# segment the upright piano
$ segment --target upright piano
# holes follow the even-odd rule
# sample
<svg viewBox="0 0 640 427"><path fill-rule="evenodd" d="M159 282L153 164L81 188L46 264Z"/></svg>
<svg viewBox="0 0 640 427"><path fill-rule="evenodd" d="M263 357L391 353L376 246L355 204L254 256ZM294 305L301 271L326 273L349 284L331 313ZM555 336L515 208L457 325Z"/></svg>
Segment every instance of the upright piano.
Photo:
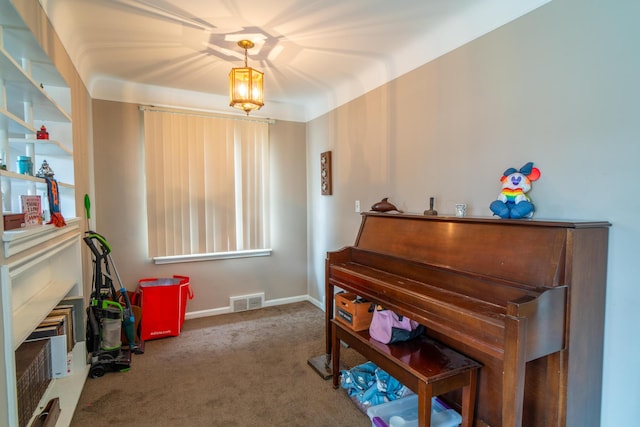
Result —
<svg viewBox="0 0 640 427"><path fill-rule="evenodd" d="M355 244L326 254L326 347L328 359L332 354L331 323L334 313L333 295L338 287L418 321L425 326L427 335L481 363L479 372L474 426L568 426L577 427L598 426L600 421L605 293L609 223L448 217L381 213L362 213L362 220ZM460 392L452 392L442 397L456 407L461 403Z"/></svg>

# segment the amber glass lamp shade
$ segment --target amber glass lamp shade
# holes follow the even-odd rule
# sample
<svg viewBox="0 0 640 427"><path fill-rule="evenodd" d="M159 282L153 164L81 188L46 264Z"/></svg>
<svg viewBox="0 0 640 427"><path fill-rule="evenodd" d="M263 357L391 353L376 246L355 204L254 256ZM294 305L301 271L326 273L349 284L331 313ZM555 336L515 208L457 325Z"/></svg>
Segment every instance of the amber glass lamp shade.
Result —
<svg viewBox="0 0 640 427"><path fill-rule="evenodd" d="M230 106L245 111L248 115L250 111L257 110L261 108L264 104L263 79L263 73L247 66L239 68L232 68L229 74L230 100Z"/></svg>

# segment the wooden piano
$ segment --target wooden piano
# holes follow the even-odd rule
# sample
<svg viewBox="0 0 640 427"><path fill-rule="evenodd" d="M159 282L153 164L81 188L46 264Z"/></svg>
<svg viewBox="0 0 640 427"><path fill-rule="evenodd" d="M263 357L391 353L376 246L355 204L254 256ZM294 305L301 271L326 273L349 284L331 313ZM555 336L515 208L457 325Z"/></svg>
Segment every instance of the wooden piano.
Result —
<svg viewBox="0 0 640 427"><path fill-rule="evenodd" d="M332 352L331 321L334 312L333 297L336 287L356 294L418 321L427 327L427 335L481 363L483 368L479 369L474 426L598 426L600 421L605 290L609 223L441 217L364 212L355 245L326 254L326 347L328 360ZM459 409L461 397L458 391L442 396Z"/></svg>

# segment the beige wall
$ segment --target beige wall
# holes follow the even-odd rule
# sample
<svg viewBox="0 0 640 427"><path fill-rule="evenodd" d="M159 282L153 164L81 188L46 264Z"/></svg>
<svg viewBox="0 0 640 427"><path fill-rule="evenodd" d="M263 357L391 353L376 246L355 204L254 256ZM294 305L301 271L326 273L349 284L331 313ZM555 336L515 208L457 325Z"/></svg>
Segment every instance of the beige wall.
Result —
<svg viewBox="0 0 640 427"><path fill-rule="evenodd" d="M499 178L505 169L533 161L543 174L530 193L537 208L537 218L607 220L611 222L604 361L603 426L632 426L640 416L637 387L640 373L627 368L635 366L640 349L638 337L640 289L637 285L640 200L636 177L640 155L640 58L638 54L640 3L629 0L602 1L554 0L547 5L404 76L352 102L308 123L309 241L309 296L320 300L323 296L324 253L354 242L360 219L353 209L357 198L365 209L386 196L402 210L421 214L428 206L428 197L436 197L436 209L442 214L453 214L455 202L466 202L472 215L490 216L489 205L497 196L500 188ZM333 150L334 196L319 196L319 152Z"/></svg>
<svg viewBox="0 0 640 427"><path fill-rule="evenodd" d="M189 276L195 296L186 309L191 313L212 314L229 306L229 297L264 292L268 303L306 298L306 203L305 124L279 121L270 127L271 238L273 253L268 257L248 258L159 265L153 264L147 254L147 232L143 162L142 115L137 105L109 101L93 100L93 111L96 189L94 204L96 208L96 229L108 239L113 248L113 259L127 288L134 290L139 279L153 277L170 277L175 274Z"/></svg>

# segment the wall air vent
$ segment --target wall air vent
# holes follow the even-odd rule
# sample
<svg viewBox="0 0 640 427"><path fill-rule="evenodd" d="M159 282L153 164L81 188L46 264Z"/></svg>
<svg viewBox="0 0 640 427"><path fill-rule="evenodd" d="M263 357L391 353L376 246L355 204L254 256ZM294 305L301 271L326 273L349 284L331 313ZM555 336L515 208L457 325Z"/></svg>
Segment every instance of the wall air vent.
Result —
<svg viewBox="0 0 640 427"><path fill-rule="evenodd" d="M264 303L264 293L253 294L247 295L230 297L230 305L233 312L238 312L256 309L262 308Z"/></svg>

